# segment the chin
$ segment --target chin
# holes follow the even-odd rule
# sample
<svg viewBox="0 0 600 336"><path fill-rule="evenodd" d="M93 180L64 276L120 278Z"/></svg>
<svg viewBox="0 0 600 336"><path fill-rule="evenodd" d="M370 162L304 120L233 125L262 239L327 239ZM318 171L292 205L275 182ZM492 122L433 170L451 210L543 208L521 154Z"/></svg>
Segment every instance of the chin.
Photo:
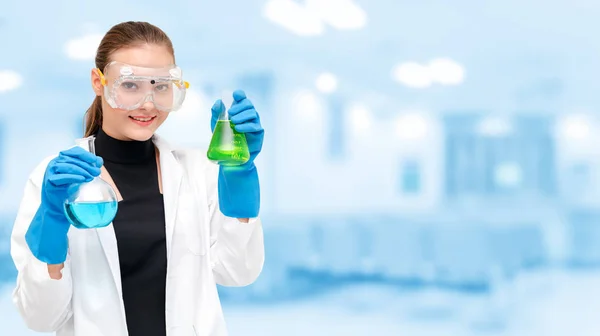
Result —
<svg viewBox="0 0 600 336"><path fill-rule="evenodd" d="M146 129L148 130L134 130L127 133L127 137L132 140L137 141L146 141L150 139L154 134L154 130Z"/></svg>

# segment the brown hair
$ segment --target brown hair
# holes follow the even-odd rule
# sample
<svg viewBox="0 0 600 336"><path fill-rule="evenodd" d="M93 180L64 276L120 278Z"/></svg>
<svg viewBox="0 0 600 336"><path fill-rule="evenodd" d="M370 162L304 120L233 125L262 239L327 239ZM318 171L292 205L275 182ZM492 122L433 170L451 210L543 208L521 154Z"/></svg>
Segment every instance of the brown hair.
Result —
<svg viewBox="0 0 600 336"><path fill-rule="evenodd" d="M147 22L140 22L128 21L113 26L105 35L101 41L96 53L95 64L98 69L104 70L105 66L109 63L111 55L116 51L122 48L145 44L155 44L164 45L171 53L174 58L174 49L170 39L163 30ZM85 116L84 137L87 137L96 133L102 125L102 96L96 96Z"/></svg>

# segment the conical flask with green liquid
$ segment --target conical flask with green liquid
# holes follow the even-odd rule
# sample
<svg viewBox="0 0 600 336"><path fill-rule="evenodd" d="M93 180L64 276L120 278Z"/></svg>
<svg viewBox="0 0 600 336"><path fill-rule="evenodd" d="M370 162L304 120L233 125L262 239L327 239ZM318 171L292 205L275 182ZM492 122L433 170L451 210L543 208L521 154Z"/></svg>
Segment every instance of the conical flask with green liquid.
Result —
<svg viewBox="0 0 600 336"><path fill-rule="evenodd" d="M230 120L226 109L223 110L216 123L208 149L207 154L208 159L215 163L225 166L237 166L248 162L250 155L245 134L239 132L234 129L234 125Z"/></svg>

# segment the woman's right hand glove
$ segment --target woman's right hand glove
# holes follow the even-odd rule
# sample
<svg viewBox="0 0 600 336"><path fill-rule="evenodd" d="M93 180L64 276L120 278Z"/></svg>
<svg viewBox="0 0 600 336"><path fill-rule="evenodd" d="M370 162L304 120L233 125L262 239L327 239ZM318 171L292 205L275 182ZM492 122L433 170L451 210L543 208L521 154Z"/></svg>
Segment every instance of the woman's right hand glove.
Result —
<svg viewBox="0 0 600 336"><path fill-rule="evenodd" d="M49 162L46 169L41 190L41 203L25 235L26 242L34 256L41 261L48 264L61 264L66 260L68 245L68 239L67 235L70 225L64 213L64 203L71 191L76 189L70 187L76 184L87 182L100 175L100 168L103 164L103 159L79 147L74 147L67 150L60 152L58 156Z"/></svg>

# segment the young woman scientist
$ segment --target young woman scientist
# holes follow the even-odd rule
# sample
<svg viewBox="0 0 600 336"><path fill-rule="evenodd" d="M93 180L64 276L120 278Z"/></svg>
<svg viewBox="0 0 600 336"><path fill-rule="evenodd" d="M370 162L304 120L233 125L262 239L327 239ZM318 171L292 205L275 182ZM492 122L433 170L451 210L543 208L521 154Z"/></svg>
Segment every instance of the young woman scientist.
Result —
<svg viewBox="0 0 600 336"><path fill-rule="evenodd" d="M12 299L28 327L38 332L55 332L59 336L155 336L228 335L215 285L242 286L252 283L262 270L264 258L263 233L259 217L260 188L254 160L262 148L263 132L256 109L242 91L234 92L229 114L237 130L246 134L251 153L249 162L240 167L222 167L209 162L204 153L172 147L154 133L171 112L180 108L185 91L180 70L176 65L172 43L164 32L151 24L140 22L125 22L111 28L100 43L91 75L91 84L97 97L87 112L85 136L96 135L96 156L78 147L63 150L56 157L46 158L29 176L13 230L11 253L19 274ZM63 213L63 205L70 185L90 180L98 175L115 187L120 202L117 214L110 226L98 229L78 229L71 226ZM226 106L219 100L213 105L211 125L213 129L219 114Z"/></svg>

